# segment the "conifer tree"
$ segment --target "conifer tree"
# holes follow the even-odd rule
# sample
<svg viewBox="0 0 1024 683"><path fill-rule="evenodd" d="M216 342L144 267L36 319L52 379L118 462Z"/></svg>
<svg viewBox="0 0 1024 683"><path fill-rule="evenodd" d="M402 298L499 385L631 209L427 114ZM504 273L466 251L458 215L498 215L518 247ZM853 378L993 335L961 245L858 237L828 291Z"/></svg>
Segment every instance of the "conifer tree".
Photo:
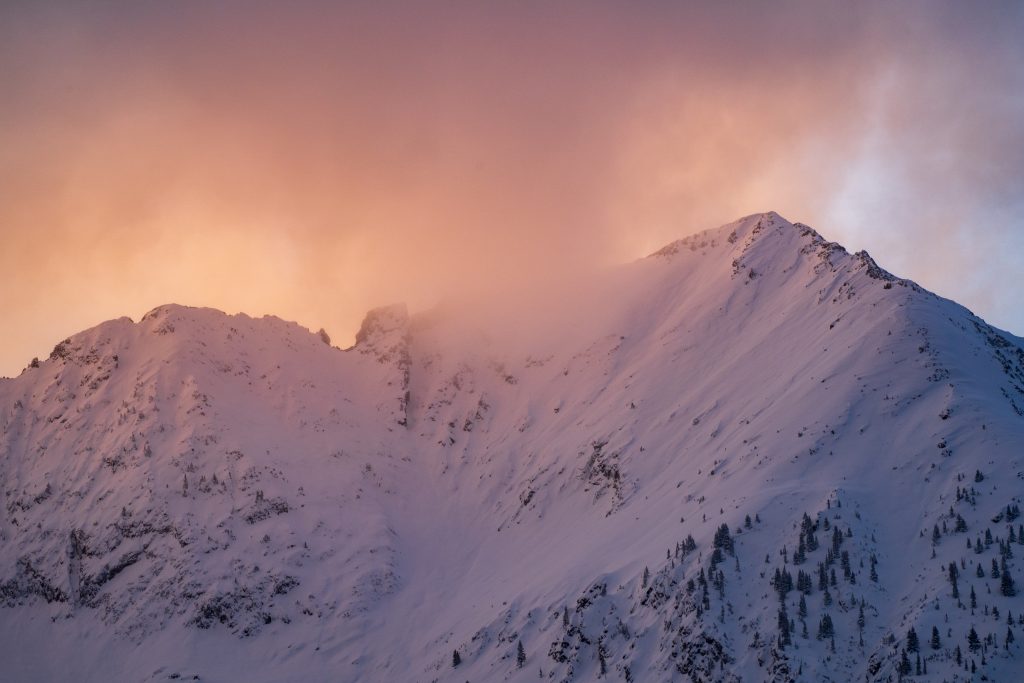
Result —
<svg viewBox="0 0 1024 683"><path fill-rule="evenodd" d="M519 640L517 644L517 664L518 668L523 668L525 664L526 660L526 656L524 648L521 640Z"/></svg>
<svg viewBox="0 0 1024 683"><path fill-rule="evenodd" d="M1000 591L1003 596L1010 597L1016 595L1016 590L1013 578L1010 574L1009 569L1002 572Z"/></svg>
<svg viewBox="0 0 1024 683"><path fill-rule="evenodd" d="M978 635L974 627L972 626L967 637L969 649L972 652L977 652L980 648L980 640Z"/></svg>
<svg viewBox="0 0 1024 683"><path fill-rule="evenodd" d="M791 643L789 619L785 609L785 604L783 603L779 610L778 615L779 641L780 645L784 647Z"/></svg>
<svg viewBox="0 0 1024 683"><path fill-rule="evenodd" d="M734 547L732 538L727 524L723 523L716 532L714 537L713 544L716 549L720 548L720 549L733 555Z"/></svg>
<svg viewBox="0 0 1024 683"><path fill-rule="evenodd" d="M906 643L906 649L908 652L915 653L919 651L919 641L915 630L912 626L907 632Z"/></svg>
<svg viewBox="0 0 1024 683"><path fill-rule="evenodd" d="M834 630L833 623L829 614L826 611L821 618L817 635L817 640L823 640L832 638L834 635Z"/></svg>
<svg viewBox="0 0 1024 683"><path fill-rule="evenodd" d="M912 668L906 650L901 650L901 657L900 661L898 665L898 672L901 676L905 676L911 674Z"/></svg>

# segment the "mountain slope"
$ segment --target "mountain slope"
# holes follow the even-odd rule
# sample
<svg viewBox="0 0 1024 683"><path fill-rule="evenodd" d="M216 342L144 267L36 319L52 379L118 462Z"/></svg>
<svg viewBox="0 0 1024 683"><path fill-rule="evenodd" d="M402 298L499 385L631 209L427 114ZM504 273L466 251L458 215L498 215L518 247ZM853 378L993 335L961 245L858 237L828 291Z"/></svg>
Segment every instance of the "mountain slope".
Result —
<svg viewBox="0 0 1024 683"><path fill-rule="evenodd" d="M894 678L912 625L928 680L969 680L971 663L992 680L1010 680L1024 663L1018 642L1005 646L1007 631L1020 635L1021 597L1001 595L1003 568L1018 581L1022 537L1011 521L1024 490L1024 352L1021 340L992 328L966 310L882 271L865 253L855 254L769 212L681 240L570 295L539 324L545 335L511 335L509 325L476 327L454 314L409 319L400 307L371 312L352 350L340 352L294 324L164 306L139 322L111 321L59 345L49 360L0 385L1 462L7 518L0 530L0 616L5 668L23 677L59 677L62 666L94 678L163 679L174 674L224 680L382 680L830 680ZM47 664L37 643L44 639L65 656ZM958 563L956 600L949 579L949 563ZM966 639L973 626L981 642L972 652ZM940 630L937 650L928 644L933 625ZM803 590L786 590L788 572Z"/></svg>

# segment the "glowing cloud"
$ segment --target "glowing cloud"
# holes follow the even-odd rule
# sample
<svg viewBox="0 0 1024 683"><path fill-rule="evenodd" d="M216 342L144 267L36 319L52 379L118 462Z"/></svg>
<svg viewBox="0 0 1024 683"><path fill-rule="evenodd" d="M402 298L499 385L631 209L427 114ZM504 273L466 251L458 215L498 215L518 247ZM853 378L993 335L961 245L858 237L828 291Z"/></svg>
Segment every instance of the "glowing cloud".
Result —
<svg viewBox="0 0 1024 683"><path fill-rule="evenodd" d="M746 3L683 8L674 3L365 3L79 3L9 3L0 10L0 266L3 270L0 373L12 374L62 336L105 318L132 314L172 301L293 318L345 341L367 308L398 299L422 309L452 291L509 291L536 279L574 278L584 268L636 257L684 234L769 208L810 224L853 248L872 248L886 267L969 304L998 325L1024 330L1024 312L1009 285L1024 280L1020 179L1024 170L1024 12L1019 4Z"/></svg>

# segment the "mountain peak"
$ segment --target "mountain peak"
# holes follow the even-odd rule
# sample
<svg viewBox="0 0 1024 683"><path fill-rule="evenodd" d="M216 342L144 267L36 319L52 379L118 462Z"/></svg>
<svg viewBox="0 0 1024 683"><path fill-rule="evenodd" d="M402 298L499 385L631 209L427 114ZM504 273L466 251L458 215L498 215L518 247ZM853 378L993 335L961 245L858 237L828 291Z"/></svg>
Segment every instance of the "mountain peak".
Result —
<svg viewBox="0 0 1024 683"><path fill-rule="evenodd" d="M371 348L377 348L388 339L405 336L408 332L409 316L405 303L399 303L370 309L365 316L355 339L355 348L365 352Z"/></svg>
<svg viewBox="0 0 1024 683"><path fill-rule="evenodd" d="M774 211L768 211L749 215L727 224L715 228L707 229L671 242L653 253L648 257L671 257L681 252L705 252L710 249L731 248L738 244L745 248L761 233L782 236L789 234L789 230L800 224L793 224Z"/></svg>
<svg viewBox="0 0 1024 683"><path fill-rule="evenodd" d="M1004 636L1011 610L1015 634L1021 625L1014 583L993 577L994 570L1021 580L1019 496L1011 484L1024 468L1024 341L995 330L952 302L904 288L865 253L852 254L803 225L767 211L676 242L654 258L623 266L550 316L547 324L505 315L502 324L541 328L526 349L466 339L456 312L411 322L404 304L371 309L347 353L293 323L172 305L155 308L138 324L121 318L74 336L39 370L0 384L0 476L5 514L0 523L0 657L11 680L53 680L52 653L83 670L82 681L181 678L279 680L341 678L348 680L534 680L539 666L551 680L764 680L894 680L906 671L897 640L912 627L922 637L936 629L942 641L924 659L934 678L957 679L954 647L976 660L983 640L989 649L978 665L990 680L1015 680L1024 652ZM973 612L958 597L949 564L964 570L959 590L978 594Z"/></svg>
<svg viewBox="0 0 1024 683"><path fill-rule="evenodd" d="M734 274L745 268L759 273L762 268L790 262L795 255L812 256L811 267L815 269L824 265L833 271L845 265L850 272L863 269L870 278L910 287L916 291L924 291L912 282L898 277L881 268L867 252L863 250L851 255L842 244L828 240L814 229L803 223L790 221L773 210L749 215L719 227L702 231L667 244L647 257L671 260L679 254L689 253L703 256L718 252L731 258Z"/></svg>

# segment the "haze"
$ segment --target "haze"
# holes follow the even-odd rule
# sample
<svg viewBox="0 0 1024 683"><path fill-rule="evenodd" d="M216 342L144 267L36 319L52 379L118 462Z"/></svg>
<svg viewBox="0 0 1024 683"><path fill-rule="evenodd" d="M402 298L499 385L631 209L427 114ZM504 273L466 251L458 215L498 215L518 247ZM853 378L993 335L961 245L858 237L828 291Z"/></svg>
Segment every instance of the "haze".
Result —
<svg viewBox="0 0 1024 683"><path fill-rule="evenodd" d="M328 332L342 345L352 338L367 308L400 300L421 311L454 292L501 297L541 282L555 289L593 268L637 258L678 237L759 211L775 210L855 249L867 248L887 269L967 305L984 318L1019 335L1024 329L1019 283L1024 281L1024 7L1018 3L712 3L700 8L667 3L155 3L52 2L0 5L0 317L0 374L13 375L63 337L101 321L173 302L285 317Z"/></svg>

